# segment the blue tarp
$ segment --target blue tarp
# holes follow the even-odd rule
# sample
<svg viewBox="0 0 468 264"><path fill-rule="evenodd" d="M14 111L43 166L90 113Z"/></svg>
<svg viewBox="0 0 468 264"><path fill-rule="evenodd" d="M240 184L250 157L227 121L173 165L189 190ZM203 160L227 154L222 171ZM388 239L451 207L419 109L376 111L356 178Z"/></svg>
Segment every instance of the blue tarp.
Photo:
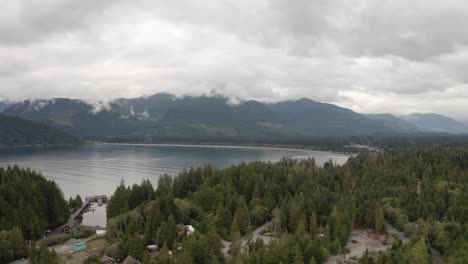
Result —
<svg viewBox="0 0 468 264"><path fill-rule="evenodd" d="M87 245L75 245L77 246L73 246L73 250L76 251L78 251L83 250L87 248Z"/></svg>

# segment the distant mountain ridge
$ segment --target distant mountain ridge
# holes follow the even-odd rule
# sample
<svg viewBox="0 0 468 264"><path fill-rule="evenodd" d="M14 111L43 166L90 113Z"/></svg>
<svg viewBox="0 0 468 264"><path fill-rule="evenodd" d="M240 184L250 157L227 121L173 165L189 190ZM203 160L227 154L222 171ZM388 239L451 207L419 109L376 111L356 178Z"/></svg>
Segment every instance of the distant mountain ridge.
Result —
<svg viewBox="0 0 468 264"><path fill-rule="evenodd" d="M367 117L373 120L380 121L382 122L384 126L393 130L396 132L401 133L414 133L421 132L416 125L413 124L403 119L387 113L384 113L380 114L366 114Z"/></svg>
<svg viewBox="0 0 468 264"><path fill-rule="evenodd" d="M11 106L12 103L11 103L7 101L0 100L0 113L1 113L6 109Z"/></svg>
<svg viewBox="0 0 468 264"><path fill-rule="evenodd" d="M16 117L0 114L0 146L29 145L55 145L76 144L80 143L80 139L45 125L26 120Z"/></svg>
<svg viewBox="0 0 468 264"><path fill-rule="evenodd" d="M267 106L278 116L279 120L283 120L287 125L307 135L326 135L330 136L347 135L355 135L394 132L385 128L380 122L376 122L368 118L349 109L330 104L317 102L309 99L304 98L296 101L287 101L270 104Z"/></svg>
<svg viewBox="0 0 468 264"><path fill-rule="evenodd" d="M449 133L457 134L468 133L468 126L463 123L453 119L439 114L433 113L415 113L405 116L401 116L401 120L402 119L412 124L416 127L423 132Z"/></svg>
<svg viewBox="0 0 468 264"><path fill-rule="evenodd" d="M317 102L306 98L294 101L286 101L275 103L265 103L252 100L235 103L225 97L220 96L178 97L165 93L161 93L152 96L127 99L116 99L107 104L100 102L89 103L85 101L62 98L47 100L30 100L15 104L6 109L3 113L40 122L82 137L139 136L160 138L169 137L253 137L336 136L411 133L420 131L418 127L407 121L388 114L380 115L365 115L357 113L349 109L330 104Z"/></svg>

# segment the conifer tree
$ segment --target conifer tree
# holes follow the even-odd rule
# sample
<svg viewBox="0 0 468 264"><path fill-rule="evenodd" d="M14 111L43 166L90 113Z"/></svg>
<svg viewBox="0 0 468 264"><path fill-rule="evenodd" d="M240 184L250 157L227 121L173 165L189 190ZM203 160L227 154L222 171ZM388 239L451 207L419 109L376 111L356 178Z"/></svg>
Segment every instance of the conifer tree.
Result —
<svg viewBox="0 0 468 264"><path fill-rule="evenodd" d="M241 235L245 235L250 225L250 216L248 208L244 198L242 196L239 200L235 214L234 218L235 217L239 226L239 228Z"/></svg>
<svg viewBox="0 0 468 264"><path fill-rule="evenodd" d="M231 242L229 250L231 255L234 256L235 256L240 253L241 249L241 240L239 228L237 221L237 218L234 218L231 228Z"/></svg>

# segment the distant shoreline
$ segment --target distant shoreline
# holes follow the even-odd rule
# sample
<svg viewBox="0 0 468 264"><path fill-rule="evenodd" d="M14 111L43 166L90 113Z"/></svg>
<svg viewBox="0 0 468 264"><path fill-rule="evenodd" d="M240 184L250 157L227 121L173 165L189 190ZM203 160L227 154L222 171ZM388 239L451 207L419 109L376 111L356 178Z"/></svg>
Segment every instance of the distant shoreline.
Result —
<svg viewBox="0 0 468 264"><path fill-rule="evenodd" d="M214 148L237 149L255 149L278 150L283 150L299 152L320 152L331 153L336 155L349 156L356 154L357 153L349 152L337 151L322 149L311 146L272 144L262 144L248 143L244 144L230 143L159 143L113 143L93 141L86 141L78 144L37 144L15 145L0 145L0 149L17 148L40 148L67 147L91 145L116 146L149 146L158 147L201 148Z"/></svg>
<svg viewBox="0 0 468 264"><path fill-rule="evenodd" d="M0 149L14 148L33 147L60 147L79 146L88 144L86 143L78 143L76 144L33 144L15 145L0 145Z"/></svg>
<svg viewBox="0 0 468 264"><path fill-rule="evenodd" d="M301 152L322 152L331 153L337 155L350 156L354 153L339 152L327 150L321 150L310 147L291 145L260 144L233 144L221 143L223 144L215 143L212 144L208 143L202 143L198 144L190 143L184 144L186 143L114 143L96 142L92 142L91 145L97 145L120 146L144 146L177 147L182 148L186 147L193 148L214 148L237 149L258 149L279 150L283 150Z"/></svg>

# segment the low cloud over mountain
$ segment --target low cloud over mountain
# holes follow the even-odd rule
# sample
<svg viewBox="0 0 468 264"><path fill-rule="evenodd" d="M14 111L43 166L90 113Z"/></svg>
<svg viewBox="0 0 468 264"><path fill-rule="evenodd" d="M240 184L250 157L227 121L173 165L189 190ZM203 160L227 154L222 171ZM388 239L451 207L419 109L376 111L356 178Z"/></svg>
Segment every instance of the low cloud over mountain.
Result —
<svg viewBox="0 0 468 264"><path fill-rule="evenodd" d="M147 0L135 2L130 0L102 1L45 0L31 1L4 1L0 18L0 93L2 97L18 100L63 97L108 101L118 97L137 97L165 91L180 95L209 95L213 90L228 97L270 101L295 100L305 97L319 101L332 103L364 113L387 112L397 115L404 115L416 112L436 112L462 119L468 119L465 107L468 103L468 79L465 70L468 66L468 34L465 34L468 5L463 0L435 1L388 1L384 3L370 0L348 1L343 0L295 1L268 0L254 1L213 0L201 1L186 0L174 2Z"/></svg>
<svg viewBox="0 0 468 264"><path fill-rule="evenodd" d="M107 103L92 103L80 100L60 98L48 100L29 100L15 104L5 110L6 114L37 121L83 137L134 136L165 137L242 137L341 136L429 132L462 133L467 132L460 122L458 127L456 121L439 115L413 115L402 119L389 114L365 115L331 104L317 102L309 99L291 100L274 103L264 103L252 100L243 100L233 103L231 99L219 96L179 97L170 94L162 93L153 96L113 100Z"/></svg>

